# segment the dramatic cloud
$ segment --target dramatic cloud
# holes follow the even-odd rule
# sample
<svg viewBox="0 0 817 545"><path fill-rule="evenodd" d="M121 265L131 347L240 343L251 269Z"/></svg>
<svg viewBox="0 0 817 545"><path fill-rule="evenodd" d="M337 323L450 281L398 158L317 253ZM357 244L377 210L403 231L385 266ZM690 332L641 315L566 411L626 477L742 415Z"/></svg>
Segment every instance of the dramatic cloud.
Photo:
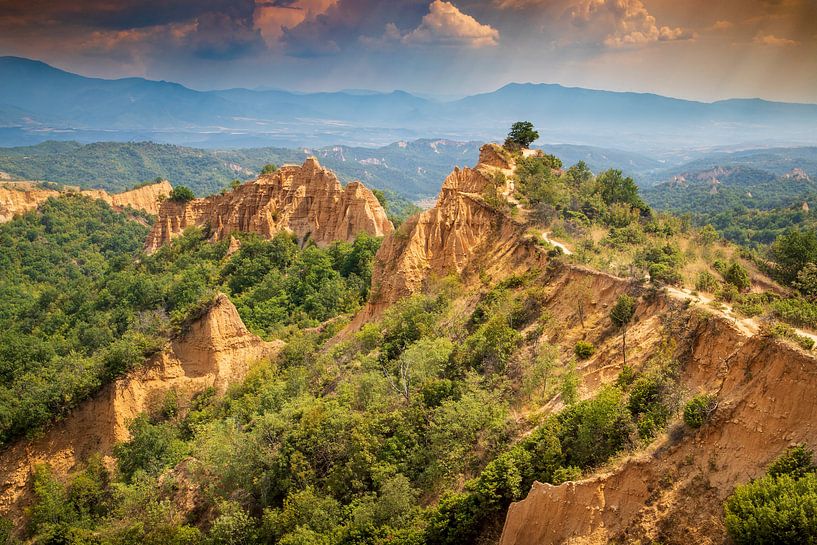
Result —
<svg viewBox="0 0 817 545"><path fill-rule="evenodd" d="M304 58L332 55L348 50L353 50L362 44L361 36L380 36L389 23L404 29L419 25L423 16L428 13L428 0L402 0L398 2L391 2L384 0L339 0L324 12L291 28L284 28L281 40L288 55Z"/></svg>
<svg viewBox="0 0 817 545"><path fill-rule="evenodd" d="M607 89L648 91L706 100L731 96L757 96L817 103L817 71L812 69L817 53L817 0L511 0L68 0L0 0L0 54L36 58L67 70L100 77L140 76L177 81L196 88L270 86L307 90L329 90L343 88L405 89L432 94L454 95L491 90L513 81L537 81Z"/></svg>
<svg viewBox="0 0 817 545"><path fill-rule="evenodd" d="M754 37L753 42L760 45L778 47L783 47L794 46L799 43L795 40L780 37L770 34L765 34L759 33Z"/></svg>
<svg viewBox="0 0 817 545"><path fill-rule="evenodd" d="M272 2L257 2L254 17L254 24L259 30L270 47L275 47L283 35L284 31L295 27L307 21L312 21L319 15L325 13L328 9L336 4L338 0L277 0Z"/></svg>
<svg viewBox="0 0 817 545"><path fill-rule="evenodd" d="M255 9L255 0L95 0L71 1L35 0L18 1L14 0L0 0L0 20L15 20L19 23L36 24L66 24L110 30L123 30L186 22L208 13L218 13L234 19L251 20Z"/></svg>
<svg viewBox="0 0 817 545"><path fill-rule="evenodd" d="M694 37L694 33L689 30L678 27L662 26L658 25L654 16L650 14L641 0L584 0L571 10L571 17L574 24L579 27L586 27L596 24L609 27L613 30L604 39L605 45L612 47L637 46L662 41L686 40Z"/></svg>
<svg viewBox="0 0 817 545"><path fill-rule="evenodd" d="M429 13L423 17L421 24L415 29L403 37L403 42L409 44L439 45L476 47L495 46L499 40L499 32L490 26L481 23L471 16L463 13L452 3L440 0L435 0L429 7ZM386 28L393 33L396 27Z"/></svg>

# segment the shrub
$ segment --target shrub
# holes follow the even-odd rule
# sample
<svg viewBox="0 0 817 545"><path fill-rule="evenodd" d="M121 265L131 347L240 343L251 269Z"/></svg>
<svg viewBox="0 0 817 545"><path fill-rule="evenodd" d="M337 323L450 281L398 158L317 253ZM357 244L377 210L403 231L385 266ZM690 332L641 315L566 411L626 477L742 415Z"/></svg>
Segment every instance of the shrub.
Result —
<svg viewBox="0 0 817 545"><path fill-rule="evenodd" d="M265 164L261 171L261 175L269 175L277 171L278 167L274 164Z"/></svg>
<svg viewBox="0 0 817 545"><path fill-rule="evenodd" d="M163 469L179 462L186 453L186 446L178 437L177 431L168 424L152 424L146 416L142 415L133 420L129 427L131 437L129 441L117 445L114 450L120 472L125 481L129 483L137 471L144 471L150 474L157 474Z"/></svg>
<svg viewBox="0 0 817 545"><path fill-rule="evenodd" d="M718 286L717 278L709 272L705 270L699 272L696 278L695 287L696 290L705 292L714 293Z"/></svg>
<svg viewBox="0 0 817 545"><path fill-rule="evenodd" d="M800 334L798 334L794 328L787 324L776 322L769 327L766 333L770 336L780 338L787 339L794 342L799 346L805 350L812 350L816 342L811 338Z"/></svg>
<svg viewBox="0 0 817 545"><path fill-rule="evenodd" d="M590 358L595 352L596 348L591 342L580 340L575 345L574 350L575 354L578 359L583 360Z"/></svg>
<svg viewBox="0 0 817 545"><path fill-rule="evenodd" d="M562 427L560 435L560 439L567 464L582 467L595 467L630 445L630 438L634 430L631 417L623 400L623 393L617 388L608 387L601 391L596 398L579 402L559 414L558 420Z"/></svg>
<svg viewBox="0 0 817 545"><path fill-rule="evenodd" d="M654 263L649 266L650 279L652 283L660 285L665 284L669 284L671 285L680 283L682 279L680 272L675 268L670 265L663 263Z"/></svg>
<svg viewBox="0 0 817 545"><path fill-rule="evenodd" d="M815 466L813 459L814 453L803 444L799 444L789 448L770 465L766 473L773 477L778 477L782 475L788 475L794 478L800 478L809 473L817 472L817 466Z"/></svg>
<svg viewBox="0 0 817 545"><path fill-rule="evenodd" d="M817 542L817 475L812 459L813 453L800 445L791 448L773 463L764 477L738 487L725 504L725 522L728 533L736 545L777 545L812 544Z"/></svg>
<svg viewBox="0 0 817 545"><path fill-rule="evenodd" d="M195 196L192 190L185 186L177 186L172 189L168 197L171 201L183 203L193 200Z"/></svg>
<svg viewBox="0 0 817 545"><path fill-rule="evenodd" d="M579 480L582 476L582 472L580 468L573 466L566 467L561 467L555 470L553 474L552 483L556 485L566 482Z"/></svg>
<svg viewBox="0 0 817 545"><path fill-rule="evenodd" d="M724 272L722 273L725 281L734 286L740 291L746 291L751 285L751 284L748 272L744 267L737 262L732 262Z"/></svg>
<svg viewBox="0 0 817 545"><path fill-rule="evenodd" d="M684 422L690 427L694 429L700 428L709 418L714 411L717 405L715 397L709 394L699 394L691 399L685 406L683 413Z"/></svg>
<svg viewBox="0 0 817 545"><path fill-rule="evenodd" d="M817 304L811 302L803 298L787 298L772 302L771 307L775 315L784 321L799 326L817 327Z"/></svg>

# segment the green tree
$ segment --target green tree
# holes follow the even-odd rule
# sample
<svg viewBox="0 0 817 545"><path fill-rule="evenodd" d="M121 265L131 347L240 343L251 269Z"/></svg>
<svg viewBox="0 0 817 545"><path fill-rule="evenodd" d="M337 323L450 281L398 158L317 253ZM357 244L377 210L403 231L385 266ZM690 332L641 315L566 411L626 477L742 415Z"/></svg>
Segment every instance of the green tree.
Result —
<svg viewBox="0 0 817 545"><path fill-rule="evenodd" d="M610 319L615 327L622 330L622 349L624 364L626 366L626 340L627 326L633 318L635 313L636 301L634 298L626 294L622 294L618 298L610 313Z"/></svg>
<svg viewBox="0 0 817 545"><path fill-rule="evenodd" d="M383 208L386 209L388 202L387 198L385 194L382 190L378 189L372 189L371 191L378 201Z"/></svg>
<svg viewBox="0 0 817 545"><path fill-rule="evenodd" d="M794 287L802 294L810 298L817 296L817 264L809 262L797 273L797 277L793 284Z"/></svg>
<svg viewBox="0 0 817 545"><path fill-rule="evenodd" d="M797 280L798 273L809 263L817 263L817 231L804 229L794 229L778 237L770 248L770 256L774 264L775 275L784 282L791 285Z"/></svg>
<svg viewBox="0 0 817 545"><path fill-rule="evenodd" d="M117 445L114 450L120 472L125 481L129 482L137 471L144 471L150 474L156 474L166 467L174 465L182 459L186 451L186 446L177 436L176 430L167 424L152 424L145 415L139 415L129 426L131 437L128 441Z"/></svg>
<svg viewBox="0 0 817 545"><path fill-rule="evenodd" d="M192 190L185 186L181 185L173 188L170 193L169 198L171 201L183 203L193 200L195 196Z"/></svg>
<svg viewBox="0 0 817 545"><path fill-rule="evenodd" d="M735 261L730 264L723 273L724 280L728 283L736 287L740 291L746 291L751 287L751 283L748 271L739 263Z"/></svg>
<svg viewBox="0 0 817 545"><path fill-rule="evenodd" d="M649 211L649 207L644 202L639 195L638 188L634 181L631 177L624 177L621 170L611 169L600 174L596 180L602 200L609 206L615 203L624 203L638 209L643 213Z"/></svg>
<svg viewBox="0 0 817 545"><path fill-rule="evenodd" d="M261 175L270 175L277 171L278 169L277 165L273 164L265 164L261 170Z"/></svg>
<svg viewBox="0 0 817 545"><path fill-rule="evenodd" d="M513 150L523 148L528 148L533 142L539 138L539 133L534 129L534 125L530 122L526 121L520 121L513 124L504 144L505 148Z"/></svg>

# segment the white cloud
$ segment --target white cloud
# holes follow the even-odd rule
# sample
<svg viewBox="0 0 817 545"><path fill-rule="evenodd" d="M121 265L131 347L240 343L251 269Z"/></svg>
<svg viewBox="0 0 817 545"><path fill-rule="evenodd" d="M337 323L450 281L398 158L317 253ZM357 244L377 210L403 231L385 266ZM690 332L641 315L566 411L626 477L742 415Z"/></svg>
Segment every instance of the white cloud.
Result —
<svg viewBox="0 0 817 545"><path fill-rule="evenodd" d="M687 29L663 25L659 26L654 16L650 14L646 7L641 0L582 0L571 9L570 15L574 24L581 27L601 24L608 27L608 33L604 39L605 46L615 47L639 46L662 41L672 41L692 39L695 34Z"/></svg>
<svg viewBox="0 0 817 545"><path fill-rule="evenodd" d="M765 46L781 47L796 46L799 42L791 39L779 37L771 34L758 33L753 40L754 43Z"/></svg>
<svg viewBox="0 0 817 545"><path fill-rule="evenodd" d="M497 45L499 41L499 31L488 25L482 24L473 17L462 12L453 3L440 0L436 0L429 5L429 13L423 17L420 25L401 38L404 44L419 44L461 46L478 48ZM387 28L387 33L394 34L394 29Z"/></svg>

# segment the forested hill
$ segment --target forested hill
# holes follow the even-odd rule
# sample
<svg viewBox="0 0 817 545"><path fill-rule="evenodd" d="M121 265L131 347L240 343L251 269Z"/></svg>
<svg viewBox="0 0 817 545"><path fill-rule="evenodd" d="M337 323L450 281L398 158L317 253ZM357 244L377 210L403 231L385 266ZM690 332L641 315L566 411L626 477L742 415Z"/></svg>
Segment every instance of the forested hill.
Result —
<svg viewBox="0 0 817 545"><path fill-rule="evenodd" d="M217 151L148 142L103 142L85 145L74 142L47 142L34 146L0 149L0 171L15 179L40 180L117 192L126 190L141 182L159 177L188 186L199 196L215 193L226 187L235 179L245 180L254 177L267 164L302 163L307 156L314 155L328 168L333 169L344 183L357 178L368 186L397 193L412 199L435 196L440 182L455 166L474 163L478 153L478 144L471 142L456 142L444 140L419 140L412 142L400 142L379 148L363 148L340 146L313 149L307 148L292 149L268 147Z"/></svg>
<svg viewBox="0 0 817 545"><path fill-rule="evenodd" d="M681 214L689 215L694 223L700 226L711 224L728 239L739 244L753 246L770 243L788 228L815 224L812 212L817 204L817 180L802 168L795 167L779 175L773 170L762 170L748 165L706 167L700 170L689 170L677 173L671 180L643 190L644 199L655 208ZM774 170L776 163L762 163ZM782 168L778 161L777 172Z"/></svg>

